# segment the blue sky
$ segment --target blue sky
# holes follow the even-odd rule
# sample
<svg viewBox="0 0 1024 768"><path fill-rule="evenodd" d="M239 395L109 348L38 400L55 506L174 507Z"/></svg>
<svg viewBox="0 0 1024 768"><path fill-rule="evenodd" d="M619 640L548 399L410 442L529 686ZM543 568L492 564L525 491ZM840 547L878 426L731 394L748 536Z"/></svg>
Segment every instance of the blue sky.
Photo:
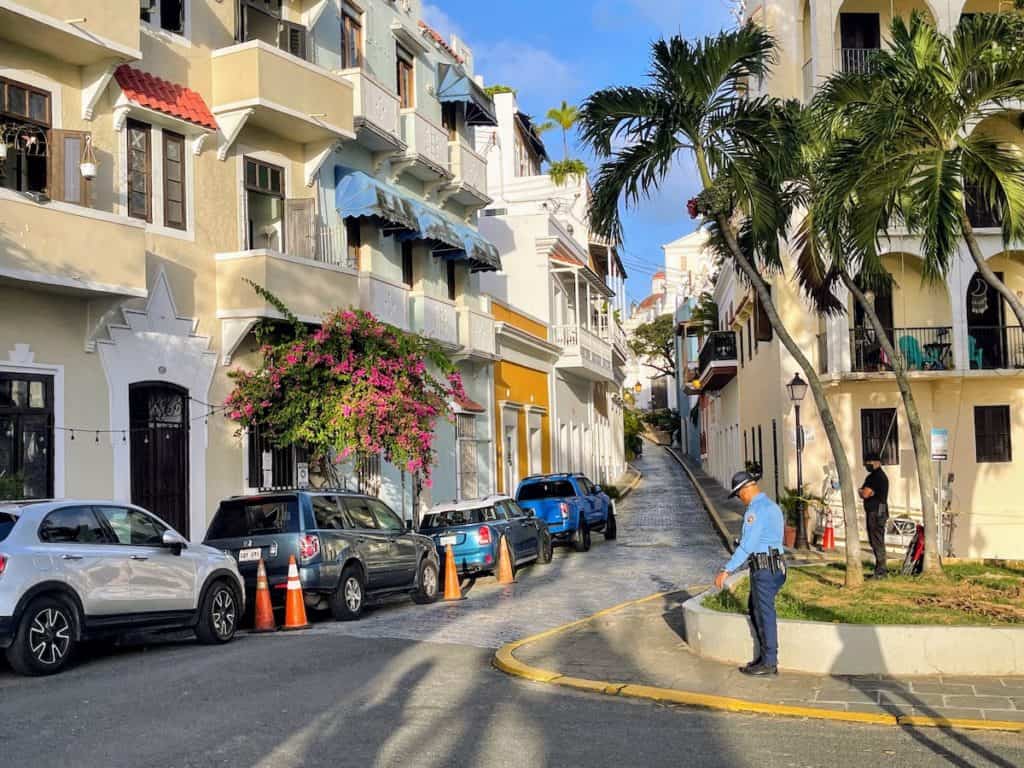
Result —
<svg viewBox="0 0 1024 768"><path fill-rule="evenodd" d="M477 0L436 0L424 3L424 19L447 37L454 31L474 50L477 72L483 75L487 84L501 83L515 87L521 109L538 117L564 100L577 104L593 91L610 85L642 84L648 65L651 40L676 33L691 38L715 32L731 23L728 0L514 0L502 3L482 3ZM685 204L696 188L690 168L680 165L658 193L625 216L626 234L624 257L629 275L629 298L639 300L649 293L651 274L664 263L661 245L692 231L694 223L686 215ZM562 155L560 136L554 132L545 136L551 154L556 160Z"/></svg>

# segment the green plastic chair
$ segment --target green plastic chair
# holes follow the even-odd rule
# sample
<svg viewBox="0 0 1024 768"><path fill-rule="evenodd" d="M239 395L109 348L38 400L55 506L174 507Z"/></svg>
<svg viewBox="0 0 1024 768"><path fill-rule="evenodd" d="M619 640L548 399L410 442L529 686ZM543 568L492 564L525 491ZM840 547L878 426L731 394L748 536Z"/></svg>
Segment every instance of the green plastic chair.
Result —
<svg viewBox="0 0 1024 768"><path fill-rule="evenodd" d="M900 337L898 344L900 352L904 359L909 370L923 370L925 359L918 341L914 336L905 336Z"/></svg>
<svg viewBox="0 0 1024 768"><path fill-rule="evenodd" d="M979 348L976 340L973 335L969 335L969 352L968 350L969 366L972 369L983 369L983 350Z"/></svg>

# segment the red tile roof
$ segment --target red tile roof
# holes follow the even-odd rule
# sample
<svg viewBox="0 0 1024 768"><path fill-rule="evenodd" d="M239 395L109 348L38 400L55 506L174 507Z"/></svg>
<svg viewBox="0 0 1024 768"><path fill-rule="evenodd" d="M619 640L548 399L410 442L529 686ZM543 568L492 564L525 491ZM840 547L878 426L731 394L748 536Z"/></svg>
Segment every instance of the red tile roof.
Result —
<svg viewBox="0 0 1024 768"><path fill-rule="evenodd" d="M463 398L456 398L456 403L461 410L474 413L483 413L486 411L486 407L467 397Z"/></svg>
<svg viewBox="0 0 1024 768"><path fill-rule="evenodd" d="M120 65L115 72L115 78L122 91L128 99L144 107L165 113L212 130L217 130L216 120L200 94L187 88L125 65Z"/></svg>
<svg viewBox="0 0 1024 768"><path fill-rule="evenodd" d="M664 294L652 294L643 299L638 306L638 310L645 310L654 307L658 301L664 298Z"/></svg>
<svg viewBox="0 0 1024 768"><path fill-rule="evenodd" d="M583 262L573 256L559 253L553 253L550 257L554 260L560 261L578 266L587 267Z"/></svg>
<svg viewBox="0 0 1024 768"><path fill-rule="evenodd" d="M419 27L427 32L427 34L447 52L451 56L460 64L464 63L464 58L456 53L454 50L441 34L428 25L423 20L419 20Z"/></svg>
<svg viewBox="0 0 1024 768"><path fill-rule="evenodd" d="M665 278L667 274L663 271L658 271L653 274L653 279Z"/></svg>

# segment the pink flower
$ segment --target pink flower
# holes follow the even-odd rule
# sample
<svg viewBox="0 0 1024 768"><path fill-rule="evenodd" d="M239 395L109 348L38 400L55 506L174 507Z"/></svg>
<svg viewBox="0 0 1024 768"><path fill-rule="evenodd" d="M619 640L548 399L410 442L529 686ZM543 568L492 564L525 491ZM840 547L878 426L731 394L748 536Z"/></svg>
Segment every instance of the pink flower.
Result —
<svg viewBox="0 0 1024 768"><path fill-rule="evenodd" d="M251 417L255 410L254 406L250 403L246 403L243 409L247 417Z"/></svg>
<svg viewBox="0 0 1024 768"><path fill-rule="evenodd" d="M430 477L426 477L423 481L423 485L424 487L429 489L433 487L433 482L431 478Z"/></svg>

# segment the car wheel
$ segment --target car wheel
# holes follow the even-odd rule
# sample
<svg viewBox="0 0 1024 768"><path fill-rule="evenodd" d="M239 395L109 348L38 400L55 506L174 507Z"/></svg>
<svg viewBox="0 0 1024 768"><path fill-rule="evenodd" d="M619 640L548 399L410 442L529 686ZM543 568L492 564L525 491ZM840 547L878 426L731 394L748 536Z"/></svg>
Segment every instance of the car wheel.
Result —
<svg viewBox="0 0 1024 768"><path fill-rule="evenodd" d="M233 639L240 619L237 591L226 581L221 580L214 583L207 591L204 597L195 633L200 643L212 645L226 643Z"/></svg>
<svg viewBox="0 0 1024 768"><path fill-rule="evenodd" d="M75 630L77 619L75 611L67 602L57 597L44 596L33 600L24 611L11 646L7 650L6 655L11 666L18 674L36 676L54 674L64 668L71 658L76 647Z"/></svg>
<svg viewBox="0 0 1024 768"><path fill-rule="evenodd" d="M333 619L341 621L350 621L359 619L363 611L365 600L365 583L360 569L353 565L349 565L343 571L338 589L330 597L330 608Z"/></svg>
<svg viewBox="0 0 1024 768"><path fill-rule="evenodd" d="M538 542L538 562L542 564L547 564L552 563L554 546L553 541L549 533L545 532L539 535Z"/></svg>
<svg viewBox="0 0 1024 768"><path fill-rule="evenodd" d="M591 539L589 527L584 519L581 517L578 525L573 537L573 546L576 552L585 552L589 550L591 545Z"/></svg>
<svg viewBox="0 0 1024 768"><path fill-rule="evenodd" d="M439 578L437 566L425 557L420 566L418 586L413 596L414 601L419 604L429 604L435 602L438 596L438 590Z"/></svg>
<svg viewBox="0 0 1024 768"><path fill-rule="evenodd" d="M614 509L609 508L608 515L604 530L604 536L605 540L615 540L617 537L617 524Z"/></svg>

